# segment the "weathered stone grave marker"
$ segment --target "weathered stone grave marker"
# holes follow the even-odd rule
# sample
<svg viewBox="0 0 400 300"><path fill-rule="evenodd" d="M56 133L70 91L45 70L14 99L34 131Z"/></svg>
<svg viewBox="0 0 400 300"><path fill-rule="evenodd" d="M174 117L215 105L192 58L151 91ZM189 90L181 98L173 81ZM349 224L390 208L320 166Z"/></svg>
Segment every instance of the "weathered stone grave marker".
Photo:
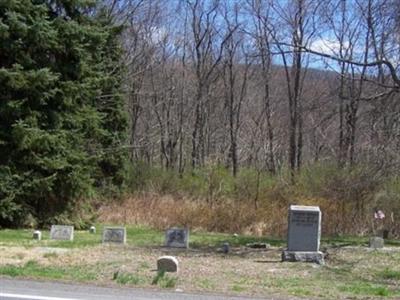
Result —
<svg viewBox="0 0 400 300"><path fill-rule="evenodd" d="M103 232L103 237L102 242L105 243L118 243L125 244L126 242L126 228L124 227L104 227Z"/></svg>
<svg viewBox="0 0 400 300"><path fill-rule="evenodd" d="M74 235L74 228L73 226L61 225L53 225L51 226L50 235L50 239L55 240L66 240L73 241Z"/></svg>
<svg viewBox="0 0 400 300"><path fill-rule="evenodd" d="M167 247L184 248L189 248L189 230L187 229L175 228L171 228L166 231L165 238L165 244Z"/></svg>
<svg viewBox="0 0 400 300"><path fill-rule="evenodd" d="M375 249L379 249L384 247L384 239L381 237L371 237L369 240L369 247Z"/></svg>
<svg viewBox="0 0 400 300"><path fill-rule="evenodd" d="M175 257L171 256L162 256L157 259L157 271L174 272L178 272L178 268L179 264L177 259Z"/></svg>
<svg viewBox="0 0 400 300"><path fill-rule="evenodd" d="M323 253L319 251L321 230L321 212L319 207L315 206L303 206L291 205L289 209L288 226L288 248L282 252L282 261L294 261L315 262L320 264L324 263Z"/></svg>
<svg viewBox="0 0 400 300"><path fill-rule="evenodd" d="M230 246L228 242L224 242L226 243L223 243L222 247L222 251L224 254L228 254L230 251Z"/></svg>

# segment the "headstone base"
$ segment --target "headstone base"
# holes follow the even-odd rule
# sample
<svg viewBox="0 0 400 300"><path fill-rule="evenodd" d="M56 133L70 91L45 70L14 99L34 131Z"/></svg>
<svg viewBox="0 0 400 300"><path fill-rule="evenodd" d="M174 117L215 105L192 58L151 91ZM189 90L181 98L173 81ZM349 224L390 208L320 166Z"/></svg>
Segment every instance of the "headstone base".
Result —
<svg viewBox="0 0 400 300"><path fill-rule="evenodd" d="M322 265L325 263L324 260L324 254L320 251L311 252L295 251L290 251L284 250L282 253L282 261L297 262L309 262L316 263Z"/></svg>

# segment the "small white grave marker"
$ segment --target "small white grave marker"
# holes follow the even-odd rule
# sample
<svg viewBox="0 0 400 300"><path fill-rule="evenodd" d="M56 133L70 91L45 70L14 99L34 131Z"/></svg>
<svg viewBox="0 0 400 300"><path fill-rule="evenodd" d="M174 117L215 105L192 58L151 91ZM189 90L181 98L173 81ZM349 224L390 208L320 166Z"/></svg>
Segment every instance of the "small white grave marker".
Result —
<svg viewBox="0 0 400 300"><path fill-rule="evenodd" d="M41 231L37 230L36 229L33 233L33 239L36 240L40 241L42 236L42 235Z"/></svg>
<svg viewBox="0 0 400 300"><path fill-rule="evenodd" d="M96 232L96 227L95 226L91 226L89 229L89 231L91 234L95 234Z"/></svg>

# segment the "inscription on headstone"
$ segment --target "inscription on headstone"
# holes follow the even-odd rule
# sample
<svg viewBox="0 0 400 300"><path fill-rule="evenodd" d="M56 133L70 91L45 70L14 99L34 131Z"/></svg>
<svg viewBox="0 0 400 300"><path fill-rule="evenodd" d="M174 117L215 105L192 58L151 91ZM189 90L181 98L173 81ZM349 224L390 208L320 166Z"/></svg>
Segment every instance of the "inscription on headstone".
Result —
<svg viewBox="0 0 400 300"><path fill-rule="evenodd" d="M126 242L126 228L124 227L105 227L103 231L103 237L102 242L105 243L120 243L125 244Z"/></svg>
<svg viewBox="0 0 400 300"><path fill-rule="evenodd" d="M72 241L74 236L74 228L73 226L61 225L53 225L51 226L50 235L50 239L55 240L67 240Z"/></svg>
<svg viewBox="0 0 400 300"><path fill-rule="evenodd" d="M173 228L166 230L165 239L166 240L165 245L168 247L184 248L188 248L189 246L189 231L188 229L174 228Z"/></svg>
<svg viewBox="0 0 400 300"><path fill-rule="evenodd" d="M292 205L289 210L288 247L287 251L319 251L320 242L321 222L321 212L319 207L313 206L296 206Z"/></svg>

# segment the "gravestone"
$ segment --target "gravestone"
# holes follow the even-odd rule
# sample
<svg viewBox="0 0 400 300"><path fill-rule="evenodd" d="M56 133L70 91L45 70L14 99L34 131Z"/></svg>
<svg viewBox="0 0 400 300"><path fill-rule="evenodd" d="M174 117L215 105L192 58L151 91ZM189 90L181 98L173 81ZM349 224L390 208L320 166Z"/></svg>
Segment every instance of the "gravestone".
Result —
<svg viewBox="0 0 400 300"><path fill-rule="evenodd" d="M184 248L189 248L189 230L187 229L175 228L171 228L166 231L165 238L165 244L167 247Z"/></svg>
<svg viewBox="0 0 400 300"><path fill-rule="evenodd" d="M384 239L381 237L371 237L369 240L369 247L375 249L379 249L384 247Z"/></svg>
<svg viewBox="0 0 400 300"><path fill-rule="evenodd" d="M226 243L223 243L222 247L222 251L224 254L228 254L230 251L230 246L228 242L224 242Z"/></svg>
<svg viewBox="0 0 400 300"><path fill-rule="evenodd" d="M172 272L178 272L178 261L175 257L171 256L162 256L157 259L157 271Z"/></svg>
<svg viewBox="0 0 400 300"><path fill-rule="evenodd" d="M96 227L95 226L91 226L89 229L89 231L91 234L95 234L96 232Z"/></svg>
<svg viewBox="0 0 400 300"><path fill-rule="evenodd" d="M282 252L282 261L294 261L315 262L320 264L324 264L323 253L319 251L321 230L321 212L318 206L303 206L291 205L289 209L288 226L288 248Z"/></svg>
<svg viewBox="0 0 400 300"><path fill-rule="evenodd" d="M41 231L37 230L36 229L33 233L33 239L36 240L40 241L42 236L42 235Z"/></svg>
<svg viewBox="0 0 400 300"><path fill-rule="evenodd" d="M73 226L61 225L53 225L51 226L50 235L50 239L55 240L66 240L73 241L74 233L74 228Z"/></svg>
<svg viewBox="0 0 400 300"><path fill-rule="evenodd" d="M116 243L125 244L126 242L126 228L124 227L104 227L103 232L103 237L102 242L105 243Z"/></svg>

